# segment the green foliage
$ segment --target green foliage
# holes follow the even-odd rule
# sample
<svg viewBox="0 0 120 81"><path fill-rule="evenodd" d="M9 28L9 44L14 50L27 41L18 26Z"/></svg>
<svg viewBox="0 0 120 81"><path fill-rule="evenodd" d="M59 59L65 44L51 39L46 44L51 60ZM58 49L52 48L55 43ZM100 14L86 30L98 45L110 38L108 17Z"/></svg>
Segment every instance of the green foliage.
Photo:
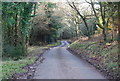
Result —
<svg viewBox="0 0 120 81"><path fill-rule="evenodd" d="M19 44L20 45L15 46L5 45L4 50L4 54L5 52L4 56L11 57L14 59L17 59L21 57L19 56L23 56L25 54L24 51L23 46Z"/></svg>
<svg viewBox="0 0 120 81"><path fill-rule="evenodd" d="M0 78L7 79L8 79L15 73L23 73L28 71L21 68L27 65L32 64L36 61L37 58L38 60L38 54L42 54L44 51L44 50L48 48L48 46L43 47L35 46L30 46L32 47L28 47L28 52L29 52L25 57L21 57L23 58L16 61L13 61L13 59L10 61L8 60L9 58L5 61L2 61L2 76L0 76Z"/></svg>
<svg viewBox="0 0 120 81"><path fill-rule="evenodd" d="M54 8L55 6L56 5L50 2L48 2L47 5L48 8Z"/></svg>
<svg viewBox="0 0 120 81"><path fill-rule="evenodd" d="M53 43L46 46L48 46L52 47L57 46L61 44L60 42L56 42L58 43Z"/></svg>
<svg viewBox="0 0 120 81"><path fill-rule="evenodd" d="M16 61L7 61L3 62L2 71L2 77L1 78L5 79L9 78L15 73L19 73L28 72L25 70L21 68L25 66L28 64L32 64L35 60L34 56L33 58L29 59L22 60Z"/></svg>
<svg viewBox="0 0 120 81"><path fill-rule="evenodd" d="M4 37L3 43L3 47L4 51L3 49L4 53L3 51L4 54L2 55L9 56L15 58L20 58L20 56L24 55L26 53L27 49L27 44L29 40L27 39L29 39L30 25L31 16L32 14L33 16L32 11L35 11L36 8L34 8L35 3L28 2L30 3L24 2L8 2L10 3L6 2L2 2L2 19L3 39Z"/></svg>
<svg viewBox="0 0 120 81"><path fill-rule="evenodd" d="M14 24L15 20L13 18L9 18L8 21L8 25L12 26Z"/></svg>
<svg viewBox="0 0 120 81"><path fill-rule="evenodd" d="M34 25L32 26L30 42L30 45L39 45L54 43L57 41L58 33L59 30L63 25L60 21L59 22L60 18L61 17L53 15L54 13L53 8L55 7L54 5L56 4L50 3L45 3L44 5L43 3L44 9L43 8L44 14L40 15L39 15L35 17L33 23L34 21Z"/></svg>

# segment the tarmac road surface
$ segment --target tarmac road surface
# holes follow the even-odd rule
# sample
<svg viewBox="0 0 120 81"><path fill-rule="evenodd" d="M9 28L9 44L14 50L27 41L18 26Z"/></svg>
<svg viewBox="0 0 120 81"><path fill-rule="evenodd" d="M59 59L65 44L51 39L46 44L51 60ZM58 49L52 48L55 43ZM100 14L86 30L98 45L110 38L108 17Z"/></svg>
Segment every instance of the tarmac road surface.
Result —
<svg viewBox="0 0 120 81"><path fill-rule="evenodd" d="M66 47L70 44L66 41L61 41L61 45L50 49L50 50L45 52L43 55L43 57L46 59L42 62L44 63L39 64L35 72L33 79L105 79L103 75L94 67L85 61L82 60L78 57L72 54L67 50L66 51Z"/></svg>

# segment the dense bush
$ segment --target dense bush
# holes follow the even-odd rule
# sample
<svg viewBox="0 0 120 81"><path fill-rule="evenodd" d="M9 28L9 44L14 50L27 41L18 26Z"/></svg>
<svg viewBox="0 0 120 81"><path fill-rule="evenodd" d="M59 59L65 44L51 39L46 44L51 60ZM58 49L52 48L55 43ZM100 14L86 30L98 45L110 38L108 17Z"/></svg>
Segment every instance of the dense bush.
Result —
<svg viewBox="0 0 120 81"><path fill-rule="evenodd" d="M20 58L20 56L21 56L25 55L24 50L22 45L18 44L17 46L7 45L5 45L3 51L4 49L4 56L15 58L13 59L16 60Z"/></svg>
<svg viewBox="0 0 120 81"><path fill-rule="evenodd" d="M3 57L4 55L6 56L13 57L18 59L21 56L26 53L29 40L28 41L29 37L29 33L31 28L30 24L31 26L30 20L33 18L31 18L34 14L31 12L35 12L36 8L36 3L26 2L20 3L22 2L12 2L6 3L8 2L3 2L2 5L2 29L3 33L2 31L3 43Z"/></svg>

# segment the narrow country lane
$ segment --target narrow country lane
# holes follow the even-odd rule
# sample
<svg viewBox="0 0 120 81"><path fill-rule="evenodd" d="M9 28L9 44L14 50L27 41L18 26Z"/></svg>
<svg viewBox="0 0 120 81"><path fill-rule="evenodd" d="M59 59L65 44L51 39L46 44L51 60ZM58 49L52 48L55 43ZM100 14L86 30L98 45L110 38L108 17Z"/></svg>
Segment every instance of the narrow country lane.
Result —
<svg viewBox="0 0 120 81"><path fill-rule="evenodd" d="M105 79L104 76L91 65L88 63L82 60L78 57L72 54L68 51L67 52L66 47L69 43L65 41L61 41L62 44L60 46L52 48L49 51L45 52L46 53L42 56L46 59L42 62L44 63L39 64L34 75L34 79Z"/></svg>

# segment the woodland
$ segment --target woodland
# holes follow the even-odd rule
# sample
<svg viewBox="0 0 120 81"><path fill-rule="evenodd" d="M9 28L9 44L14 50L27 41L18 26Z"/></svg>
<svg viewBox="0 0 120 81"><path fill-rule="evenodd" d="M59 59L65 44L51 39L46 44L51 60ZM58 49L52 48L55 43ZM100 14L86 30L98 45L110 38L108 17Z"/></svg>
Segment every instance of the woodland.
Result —
<svg viewBox="0 0 120 81"><path fill-rule="evenodd" d="M2 27L2 63L3 63L2 67L2 71L3 75L2 78L10 78L14 73L27 72L24 70L20 68L22 67L31 64L36 60L36 56L33 54L36 54L42 52L46 49L59 45L60 45L60 41L65 40L69 42L71 44L67 47L69 51L74 52L84 58L90 62L95 66L100 69L105 70L106 74L107 72L111 78L118 78L119 76L119 60L118 60L120 52L120 2L101 2L90 0L86 0L83 2L70 2L69 0L65 0L67 1L64 3L60 2L56 3L50 2L2 2L2 21L1 19ZM43 50L36 53L31 54L31 52L35 50L36 49Z"/></svg>

